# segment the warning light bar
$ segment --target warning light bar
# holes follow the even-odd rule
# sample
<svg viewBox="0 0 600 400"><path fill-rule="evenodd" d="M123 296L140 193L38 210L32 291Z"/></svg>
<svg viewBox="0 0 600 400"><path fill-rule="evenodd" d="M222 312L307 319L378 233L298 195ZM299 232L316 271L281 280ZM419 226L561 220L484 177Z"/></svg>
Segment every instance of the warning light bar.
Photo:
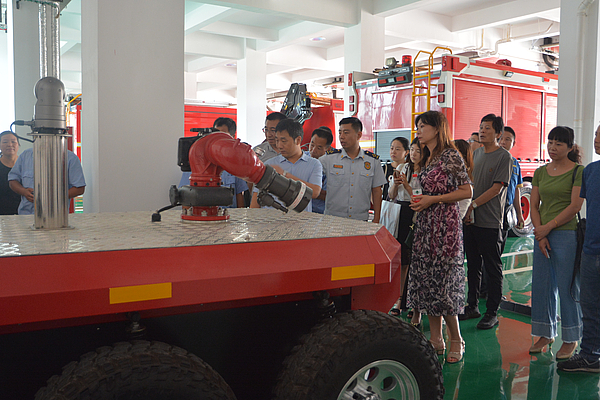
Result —
<svg viewBox="0 0 600 400"><path fill-rule="evenodd" d="M380 87L412 82L412 66L405 66L400 68L388 69L380 71L378 75L378 86Z"/></svg>

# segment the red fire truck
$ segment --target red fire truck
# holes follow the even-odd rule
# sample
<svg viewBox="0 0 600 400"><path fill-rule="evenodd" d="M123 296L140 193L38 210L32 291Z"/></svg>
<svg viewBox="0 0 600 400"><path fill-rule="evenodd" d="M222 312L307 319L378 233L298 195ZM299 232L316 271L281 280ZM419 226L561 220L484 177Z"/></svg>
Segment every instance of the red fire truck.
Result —
<svg viewBox="0 0 600 400"><path fill-rule="evenodd" d="M481 117L491 112L503 118L505 125L510 126L516 131L516 143L511 153L519 161L524 179L531 180L534 170L549 161L546 148L546 138L549 131L556 125L558 80L557 75L520 69L501 64L472 60L465 56L447 54L435 59L433 51L425 64L415 57L412 68L403 67L384 70L377 77L361 80L351 76L349 110L364 123L361 147L373 149L385 158L388 152L390 141L397 136L406 136L410 141L414 136L414 118L417 113L431 109L443 112L448 119L455 139L469 139L472 133L478 131ZM529 188L524 188L522 203L526 225L530 226L529 209ZM529 229L522 231L528 233Z"/></svg>

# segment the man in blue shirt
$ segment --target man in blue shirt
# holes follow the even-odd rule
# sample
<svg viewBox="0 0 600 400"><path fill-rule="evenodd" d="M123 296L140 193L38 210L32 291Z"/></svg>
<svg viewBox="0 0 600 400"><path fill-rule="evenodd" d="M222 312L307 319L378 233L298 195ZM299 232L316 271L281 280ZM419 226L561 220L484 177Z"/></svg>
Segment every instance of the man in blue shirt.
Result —
<svg viewBox="0 0 600 400"><path fill-rule="evenodd" d="M309 147L309 153L314 159L318 159L331 149L331 145L333 141L333 133L328 127L322 126L313 131ZM323 174L321 191L318 197L312 201L312 212L323 214L325 209L326 187L327 182L326 175Z"/></svg>
<svg viewBox="0 0 600 400"><path fill-rule="evenodd" d="M10 188L22 197L18 210L18 215L31 215L35 213L34 202L34 178L33 149L27 149L20 155L11 171L9 172L8 177ZM84 193L86 184L79 158L73 152L68 151L67 169L68 179L68 199L71 199Z"/></svg>
<svg viewBox="0 0 600 400"><path fill-rule="evenodd" d="M591 228L586 231L581 257L580 276L581 287L580 292L580 303L583 316L583 335L579 353L565 361L559 362L557 368L562 371L579 372L589 372L600 373L600 229L596 228L600 225L600 160L588 165L583 172L582 183L579 197L586 199L588 224ZM600 154L600 126L596 129L594 144L596 154Z"/></svg>
<svg viewBox="0 0 600 400"><path fill-rule="evenodd" d="M512 157L511 177L507 189L505 209L504 220L502 231L502 243L501 250L503 253L509 229L507 215L507 214L511 208L509 207L512 203L517 219L517 224L519 227L523 227L524 223L521 206L521 201L520 188L523 187L523 181L520 166L516 158ZM504 130L499 142L500 146L510 152L516 142L516 132L510 127L505 125Z"/></svg>
<svg viewBox="0 0 600 400"><path fill-rule="evenodd" d="M312 189L312 198L315 199L320 194L322 181L322 167L320 162L306 154L302 151L301 144L303 133L302 125L298 122L290 119L286 119L281 121L277 124L276 131L276 145L279 155L265 161L265 165L270 165L280 174L287 178L302 182ZM260 208L257 199L258 193L258 189L255 187L251 203L251 208ZM312 212L312 200L304 211Z"/></svg>

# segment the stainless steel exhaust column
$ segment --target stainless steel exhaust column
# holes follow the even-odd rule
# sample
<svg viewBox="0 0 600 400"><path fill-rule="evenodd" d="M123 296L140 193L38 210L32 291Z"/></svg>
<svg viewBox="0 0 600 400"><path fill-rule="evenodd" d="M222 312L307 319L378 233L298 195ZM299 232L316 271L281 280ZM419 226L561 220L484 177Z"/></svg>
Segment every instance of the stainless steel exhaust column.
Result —
<svg viewBox="0 0 600 400"><path fill-rule="evenodd" d="M34 155L34 189L35 215L34 228L39 229L60 229L69 227L68 218L69 213L68 204L68 195L67 184L68 180L67 169L67 137L59 134L37 134L33 147Z"/></svg>
<svg viewBox="0 0 600 400"><path fill-rule="evenodd" d="M34 199L35 213L34 228L39 229L55 229L68 228L68 173L67 166L68 158L66 120L65 109L65 91L64 86L60 80L60 49L59 6L57 2L45 1L39 4L40 79L34 89L37 100L35 107L34 119L31 134L34 138L33 152L34 164Z"/></svg>

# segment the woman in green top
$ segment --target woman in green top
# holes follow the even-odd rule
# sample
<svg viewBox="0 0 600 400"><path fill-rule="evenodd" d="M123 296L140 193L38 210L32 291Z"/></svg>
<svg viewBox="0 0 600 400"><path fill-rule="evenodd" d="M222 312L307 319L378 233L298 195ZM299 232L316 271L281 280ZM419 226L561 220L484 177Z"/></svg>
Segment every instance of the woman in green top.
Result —
<svg viewBox="0 0 600 400"><path fill-rule="evenodd" d="M535 170L530 197L531 203L531 217L534 227L535 241L532 280L532 336L539 338L530 349L530 353L542 352L546 345L553 343L557 333L557 301L560 294L562 347L556 354L556 359L567 359L572 356L582 335L582 315L580 305L573 299L579 297L579 279L572 283L576 248L576 215L582 205L583 199L579 197L583 169L577 163L579 156L578 149L574 148L574 133L570 127L558 126L551 130L548 136L547 148L552 162Z"/></svg>

